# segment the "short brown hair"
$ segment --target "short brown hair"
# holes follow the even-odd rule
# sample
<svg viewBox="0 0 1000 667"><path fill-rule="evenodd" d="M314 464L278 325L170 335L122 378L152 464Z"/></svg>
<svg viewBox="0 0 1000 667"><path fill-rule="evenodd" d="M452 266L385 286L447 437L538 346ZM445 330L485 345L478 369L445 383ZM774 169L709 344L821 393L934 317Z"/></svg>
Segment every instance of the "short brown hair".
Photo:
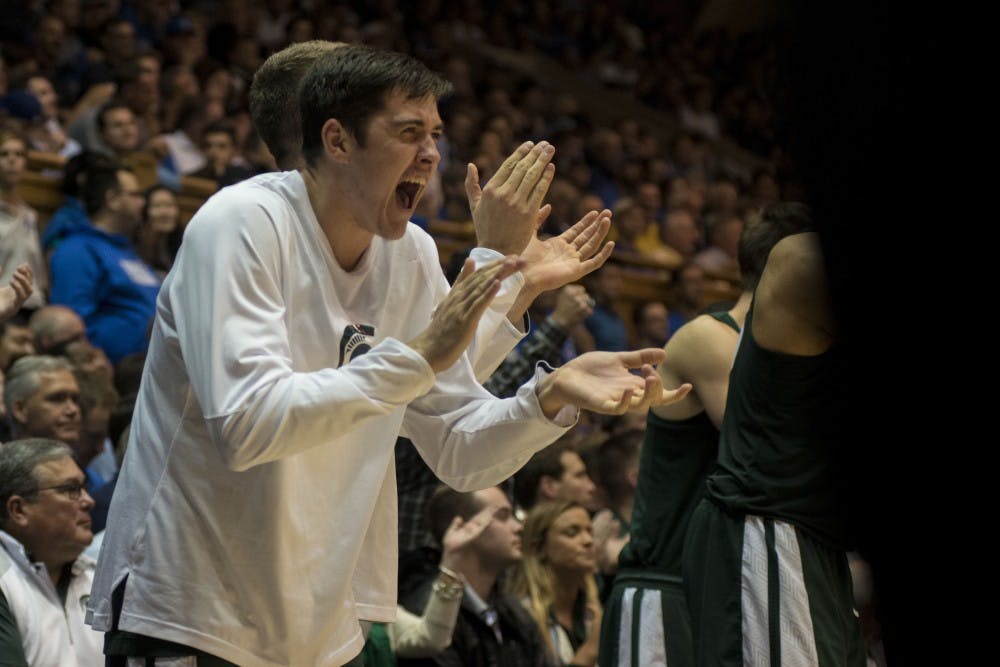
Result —
<svg viewBox="0 0 1000 667"><path fill-rule="evenodd" d="M566 452L578 452L570 440L560 440L535 453L529 461L514 476L514 486L513 491L515 500L519 508L528 511L538 502L538 492L541 479L545 475L559 480L565 472L561 456Z"/></svg>
<svg viewBox="0 0 1000 667"><path fill-rule="evenodd" d="M270 56L255 73L249 93L249 102L252 121L259 135L270 151L281 169L291 169L296 167L301 159L302 133L298 93L299 84L309 67L320 57L345 44L321 40L312 40L292 45Z"/></svg>
<svg viewBox="0 0 1000 667"><path fill-rule="evenodd" d="M429 529L439 544L455 516L460 516L464 520L468 520L483 508L482 503L475 497L474 492L460 492L442 484L433 493L428 501L426 510Z"/></svg>
<svg viewBox="0 0 1000 667"><path fill-rule="evenodd" d="M323 150L321 133L324 125L331 118L336 118L360 145L364 146L370 118L384 108L389 95L398 91L410 99L422 99L431 95L437 100L452 90L451 84L419 61L405 54L375 49L363 45L351 44L321 56L303 77L299 90L299 110L301 115L302 157L311 165Z"/></svg>

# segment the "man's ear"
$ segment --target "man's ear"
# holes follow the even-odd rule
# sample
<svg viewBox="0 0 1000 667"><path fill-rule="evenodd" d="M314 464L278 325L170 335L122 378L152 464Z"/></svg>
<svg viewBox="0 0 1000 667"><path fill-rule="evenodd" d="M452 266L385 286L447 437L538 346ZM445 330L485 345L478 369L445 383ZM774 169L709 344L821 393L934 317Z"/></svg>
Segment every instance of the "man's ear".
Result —
<svg viewBox="0 0 1000 667"><path fill-rule="evenodd" d="M8 517L7 524L14 526L23 526L27 521L27 517L24 510L25 506L24 498L18 495L12 495L7 499L6 508Z"/></svg>
<svg viewBox="0 0 1000 667"><path fill-rule="evenodd" d="M27 411L23 400L16 400L11 405L10 413L14 420L19 424L25 424L27 421Z"/></svg>
<svg viewBox="0 0 1000 667"><path fill-rule="evenodd" d="M559 481L551 476L547 475L541 475L539 482L539 488L540 496L547 500L554 500L557 496L560 485Z"/></svg>
<svg viewBox="0 0 1000 667"><path fill-rule="evenodd" d="M322 127L321 134L324 152L337 163L345 164L350 161L350 155L355 143L351 134L337 119L331 118L326 121Z"/></svg>
<svg viewBox="0 0 1000 667"><path fill-rule="evenodd" d="M120 193L116 186L106 190L104 194L104 208L110 211L114 211L114 204L118 201Z"/></svg>

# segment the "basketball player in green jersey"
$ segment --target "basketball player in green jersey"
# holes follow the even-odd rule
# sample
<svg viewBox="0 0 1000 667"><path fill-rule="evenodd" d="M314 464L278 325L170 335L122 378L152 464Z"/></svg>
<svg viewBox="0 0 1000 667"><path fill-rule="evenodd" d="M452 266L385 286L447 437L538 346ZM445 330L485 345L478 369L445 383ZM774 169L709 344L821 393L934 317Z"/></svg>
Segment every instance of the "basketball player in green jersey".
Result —
<svg viewBox="0 0 1000 667"><path fill-rule="evenodd" d="M692 514L683 552L683 582L691 616L697 665L830 666L864 666L865 656L859 622L853 607L851 581L846 555L849 542L836 472L843 443L836 436L839 422L849 417L836 409L840 363L822 255L816 233L808 232L784 237L771 251L746 318L732 370L721 433L718 463L706 481L705 495ZM782 215L808 219L810 212L803 205L781 204Z"/></svg>
<svg viewBox="0 0 1000 667"><path fill-rule="evenodd" d="M750 218L740 237L738 255L743 291L732 309L701 315L679 329L664 348L668 358L657 368L665 387L691 382L695 388L679 403L654 408L649 413L646 434L640 456L639 476L629 542L621 553L615 584L605 608L599 663L603 666L688 667L694 664L690 620L681 584L681 554L689 517L703 494L704 481L717 457L719 437L729 382L729 373L736 350L739 333L770 250L781 238L802 231L806 220L767 214Z"/></svg>

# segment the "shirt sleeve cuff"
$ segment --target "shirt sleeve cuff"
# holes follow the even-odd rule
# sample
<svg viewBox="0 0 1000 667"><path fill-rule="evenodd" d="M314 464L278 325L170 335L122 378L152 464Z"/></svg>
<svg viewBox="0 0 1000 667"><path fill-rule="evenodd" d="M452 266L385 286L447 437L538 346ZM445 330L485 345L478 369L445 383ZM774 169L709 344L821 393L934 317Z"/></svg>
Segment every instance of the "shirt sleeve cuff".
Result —
<svg viewBox="0 0 1000 667"><path fill-rule="evenodd" d="M571 405L564 406L552 419L549 419L542 410L537 398L537 385L542 379L555 370L548 362L543 360L536 363L534 378L523 386L522 390L530 389L534 398L534 406L538 414L542 419L555 426L563 428L568 428L574 426L577 422L579 417L580 411L578 407Z"/></svg>
<svg viewBox="0 0 1000 667"><path fill-rule="evenodd" d="M502 305L504 314L510 309L525 283L525 279L522 273L518 271L502 281L500 290L494 300L492 308L496 308ZM504 259L504 255L493 249L482 247L476 247L470 252L470 256L474 261L477 269L493 261Z"/></svg>

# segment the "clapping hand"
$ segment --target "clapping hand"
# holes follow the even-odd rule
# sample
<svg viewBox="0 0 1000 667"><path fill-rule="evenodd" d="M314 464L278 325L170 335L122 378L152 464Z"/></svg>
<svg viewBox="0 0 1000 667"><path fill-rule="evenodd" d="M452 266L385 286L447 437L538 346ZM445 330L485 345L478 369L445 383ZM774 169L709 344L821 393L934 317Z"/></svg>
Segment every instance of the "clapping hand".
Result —
<svg viewBox="0 0 1000 667"><path fill-rule="evenodd" d="M685 397L692 388L691 384L685 383L675 390L664 390L661 380L651 364L662 362L665 357L663 349L648 348L629 352L590 352L577 357L556 370L538 384L538 398L544 414L552 419L563 407L570 405L602 414L622 414L626 412L644 412L653 406L674 403ZM640 369L640 375L633 374L630 369Z"/></svg>
<svg viewBox="0 0 1000 667"><path fill-rule="evenodd" d="M465 186L479 246L493 249L504 254L521 254L535 236L538 227L551 211L551 205L541 206L554 176L555 166L550 163L556 148L543 140L536 145L531 142L522 143L503 163L484 188L480 188L478 168L472 163L468 164Z"/></svg>
<svg viewBox="0 0 1000 667"><path fill-rule="evenodd" d="M474 260L467 259L459 276L451 290L435 311L430 325L415 339L409 342L409 346L424 356L436 374L450 367L464 352L470 343L483 313L498 292L501 281L523 267L523 261L514 255L509 257L489 263L478 270L474 270Z"/></svg>

